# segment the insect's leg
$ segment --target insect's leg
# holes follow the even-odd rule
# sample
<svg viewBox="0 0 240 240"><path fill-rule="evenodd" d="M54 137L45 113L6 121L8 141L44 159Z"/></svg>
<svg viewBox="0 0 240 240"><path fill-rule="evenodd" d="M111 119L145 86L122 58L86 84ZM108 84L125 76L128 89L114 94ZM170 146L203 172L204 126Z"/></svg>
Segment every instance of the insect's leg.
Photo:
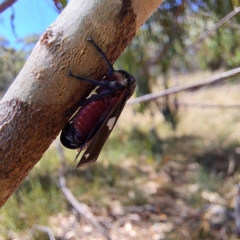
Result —
<svg viewBox="0 0 240 240"><path fill-rule="evenodd" d="M98 81L96 80L83 77L76 76L74 75L69 71L67 75L76 79L79 80L90 83L97 86L102 86L109 87L109 83L105 81Z"/></svg>
<svg viewBox="0 0 240 240"><path fill-rule="evenodd" d="M103 58L107 64L109 68L108 74L109 73L111 75L113 74L115 70L114 70L113 66L109 61L105 54L99 46L95 43L91 37L90 37L86 40L90 42L91 42L99 53Z"/></svg>

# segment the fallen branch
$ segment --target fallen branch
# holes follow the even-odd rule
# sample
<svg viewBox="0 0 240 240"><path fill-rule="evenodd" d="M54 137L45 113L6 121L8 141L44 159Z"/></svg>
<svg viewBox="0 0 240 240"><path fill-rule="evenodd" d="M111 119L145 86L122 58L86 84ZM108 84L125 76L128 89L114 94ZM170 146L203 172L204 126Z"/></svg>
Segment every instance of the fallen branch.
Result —
<svg viewBox="0 0 240 240"><path fill-rule="evenodd" d="M174 94L185 91L191 91L196 90L203 87L215 84L216 83L222 81L240 74L240 67L239 67L223 73L217 74L202 81L195 83L187 84L182 86L178 86L167 89L160 92L148 94L145 95L134 99L129 100L126 105L131 105L153 100L155 100L159 98L173 94Z"/></svg>
<svg viewBox="0 0 240 240"><path fill-rule="evenodd" d="M105 230L98 222L92 213L90 209L86 204L82 203L79 202L72 193L66 186L66 182L63 174L61 170L59 172L59 186L61 190L66 198L71 204L78 213L84 217L100 232L104 235L106 239L111 240L110 236L108 234Z"/></svg>
<svg viewBox="0 0 240 240"><path fill-rule="evenodd" d="M61 147L58 141L57 146L58 152L60 156L62 165L59 171L58 177L59 179L59 183L58 185L60 189L63 193L66 198L69 202L80 215L81 215L97 229L107 240L112 240L106 231L99 223L96 219L91 210L86 204L82 203L79 202L72 193L69 188L67 188L65 179L64 174L65 170L64 163L64 158L65 158ZM60 151L58 150L61 149Z"/></svg>
<svg viewBox="0 0 240 240"><path fill-rule="evenodd" d="M55 240L54 234L53 234L52 230L48 227L40 225L33 225L32 229L31 230L30 237L29 235L28 239L32 239L33 236L36 230L42 231L47 233L49 238L49 240Z"/></svg>
<svg viewBox="0 0 240 240"><path fill-rule="evenodd" d="M238 237L240 237L240 184L238 184L238 191L235 198L234 214L235 220L235 232Z"/></svg>
<svg viewBox="0 0 240 240"><path fill-rule="evenodd" d="M126 212L130 212L137 213L145 211L156 212L156 210L154 206L150 204L144 204L146 205L138 206L130 206L124 207L124 209Z"/></svg>

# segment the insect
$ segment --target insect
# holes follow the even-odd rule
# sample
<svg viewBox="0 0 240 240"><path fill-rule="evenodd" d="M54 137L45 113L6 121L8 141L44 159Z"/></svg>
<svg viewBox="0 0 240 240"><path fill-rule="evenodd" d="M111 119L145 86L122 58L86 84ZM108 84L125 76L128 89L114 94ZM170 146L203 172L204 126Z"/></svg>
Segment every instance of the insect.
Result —
<svg viewBox="0 0 240 240"><path fill-rule="evenodd" d="M99 46L90 38L86 39L92 44L105 61L109 69L105 75L101 80L96 80L83 77L74 76L70 71L67 75L81 81L87 82L97 86L96 94L92 94L89 98L85 99L80 105L80 108L68 122L61 133L60 140L65 147L71 149L80 149L75 159L77 159L82 150L86 150L85 151L76 167L90 164L96 161L105 143L113 129L127 101L132 95L136 86L136 81L134 77L124 70L115 70L106 56Z"/></svg>

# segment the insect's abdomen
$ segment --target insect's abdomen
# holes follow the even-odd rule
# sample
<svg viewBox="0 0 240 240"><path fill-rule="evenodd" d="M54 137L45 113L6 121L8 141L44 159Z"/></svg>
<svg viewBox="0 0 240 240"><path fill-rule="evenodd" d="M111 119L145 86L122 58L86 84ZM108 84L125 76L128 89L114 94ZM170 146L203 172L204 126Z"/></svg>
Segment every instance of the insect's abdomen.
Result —
<svg viewBox="0 0 240 240"><path fill-rule="evenodd" d="M108 109L109 105L114 104L117 100L116 96L115 98L109 99L104 98L99 100L95 100L83 106L74 117L72 123L73 127L77 133L78 138L77 140L80 144L85 143L86 143L87 138L96 125L96 124L100 124L100 122L105 111Z"/></svg>

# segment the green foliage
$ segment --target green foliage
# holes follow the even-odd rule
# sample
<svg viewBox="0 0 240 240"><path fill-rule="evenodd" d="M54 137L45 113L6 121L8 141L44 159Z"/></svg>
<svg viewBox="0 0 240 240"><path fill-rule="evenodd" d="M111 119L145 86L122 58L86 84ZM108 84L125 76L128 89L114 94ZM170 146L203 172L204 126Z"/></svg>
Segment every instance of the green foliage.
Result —
<svg viewBox="0 0 240 240"><path fill-rule="evenodd" d="M57 169L52 167L57 165L55 152L49 151L42 160L34 169L28 177L21 185L12 197L8 201L1 210L0 221L0 232L6 236L10 230L16 232L23 231L27 228L31 228L35 224L39 224L46 225L48 222L48 217L53 214L55 214L60 211L64 205L62 201L61 193L58 188L53 178L52 173ZM47 169L45 169L45 165L49 165Z"/></svg>
<svg viewBox="0 0 240 240"><path fill-rule="evenodd" d="M232 18L209 37L196 46L194 44L196 39L205 31L209 29L220 20L238 6L236 1L214 0L196 1L190 0L186 1L166 0L141 28L134 39L118 61L117 66L125 69L132 73L138 81L137 96L141 96L152 92L156 86L160 86L164 89L171 87L172 84L169 79L170 74L178 74L186 71L190 72L200 68L206 70L216 70L220 68L224 68L228 69L238 67L240 63L240 57L239 52L240 46L238 41L239 37L238 24L240 21L239 13ZM178 124L177 109L169 108L169 98L161 104L160 109L165 109L169 110L167 115L165 111L161 111L166 121L169 122L175 130ZM147 102L139 105L139 111L143 112L152 107ZM193 44L189 50L188 47L191 42ZM158 82L161 81L161 86Z"/></svg>
<svg viewBox="0 0 240 240"><path fill-rule="evenodd" d="M0 38L0 89L0 97L5 92L11 83L15 78L18 74L24 63L26 59L26 52L20 50L20 51L17 50L10 47L8 47L8 43L4 38Z"/></svg>
<svg viewBox="0 0 240 240"><path fill-rule="evenodd" d="M225 67L226 69L230 69L238 67L240 62L240 50L239 52L240 46L239 41L237 40L240 36L240 32L232 29L226 28L220 28L214 36L210 39L206 40L201 52L199 52L199 58L202 68L207 69L205 68L209 68L212 70L216 70L220 68L221 67Z"/></svg>
<svg viewBox="0 0 240 240"><path fill-rule="evenodd" d="M53 2L59 12L60 12L65 8L69 1L67 0L53 0Z"/></svg>
<svg viewBox="0 0 240 240"><path fill-rule="evenodd" d="M0 98L4 94L10 85L14 80L19 73L36 42L38 41L39 37L39 35L30 35L23 39L18 41L22 42L22 49L18 50L8 46L9 44L4 38L0 36Z"/></svg>

